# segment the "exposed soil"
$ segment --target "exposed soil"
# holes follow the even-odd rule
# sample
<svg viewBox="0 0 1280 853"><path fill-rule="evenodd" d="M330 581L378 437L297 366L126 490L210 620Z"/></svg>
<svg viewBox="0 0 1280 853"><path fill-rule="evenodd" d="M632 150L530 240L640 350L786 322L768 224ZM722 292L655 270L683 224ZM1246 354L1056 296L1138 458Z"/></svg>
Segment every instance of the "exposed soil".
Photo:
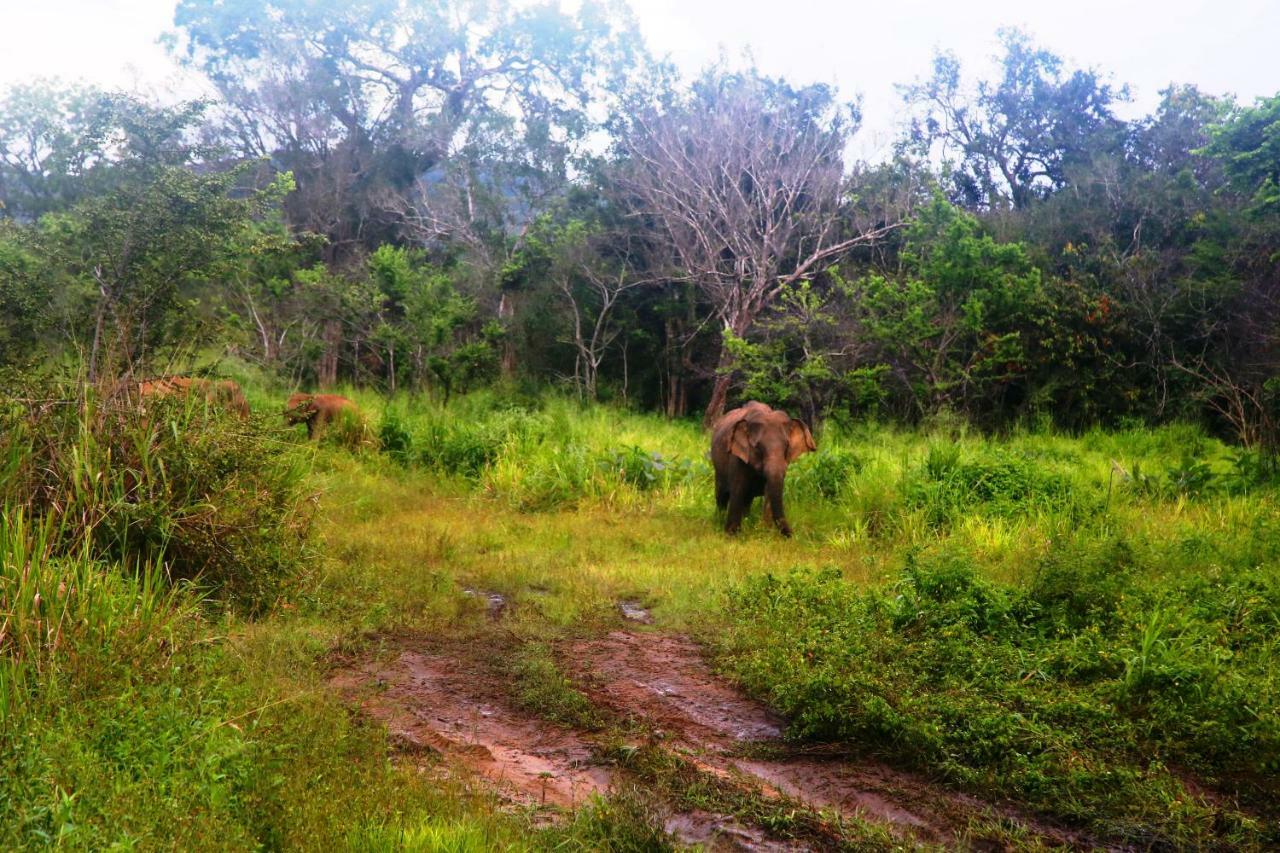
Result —
<svg viewBox="0 0 1280 853"><path fill-rule="evenodd" d="M785 798L813 809L881 825L904 842L980 847L984 840L973 835L975 825L1018 824L1042 844L1090 847L1089 841L1000 807L943 789L924 778L871 761L823 758L790 750L781 740L782 720L711 673L696 644L685 637L617 631L604 638L574 643L563 651L570 675L598 706L638 725L663 747L678 753L700 772L767 799ZM335 671L330 683L351 702L385 725L402 756L422 762L422 753L441 755L444 773L463 767L513 802L573 809L594 793L607 793L616 772L598 762L599 749L591 734L558 727L513 707L489 669L474 662L474 650L433 649L426 639L399 639L393 661L359 663ZM783 842L733 816L697 810L668 816L665 829L681 842L716 850L781 851L813 849L798 842Z"/></svg>
<svg viewBox="0 0 1280 853"><path fill-rule="evenodd" d="M757 785L766 796L784 796L819 810L827 810L885 825L900 837L941 844L959 840L976 822L1007 821L1022 825L1046 844L1079 845L1083 841L1076 835L940 787L915 774L906 773L872 761L833 760L791 753L781 743L781 721L762 706L713 675L695 643L684 637L617 631L602 639L577 643L566 656L594 702L648 727L666 741L693 751L710 772L726 773ZM763 750L781 758L748 757Z"/></svg>
<svg viewBox="0 0 1280 853"><path fill-rule="evenodd" d="M612 776L607 769L593 763L594 748L586 736L551 725L512 708L493 689L488 675L456 657L404 649L390 665L373 662L338 671L330 683L371 716L384 724L397 748L406 753L434 752L484 777L508 798L525 803L574 808L593 793L607 791Z"/></svg>

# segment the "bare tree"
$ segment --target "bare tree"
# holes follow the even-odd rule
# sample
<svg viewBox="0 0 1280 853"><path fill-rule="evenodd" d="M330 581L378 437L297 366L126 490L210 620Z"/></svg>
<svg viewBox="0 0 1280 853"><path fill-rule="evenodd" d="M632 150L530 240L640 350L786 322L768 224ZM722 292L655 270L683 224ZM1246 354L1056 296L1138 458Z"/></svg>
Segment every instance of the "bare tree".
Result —
<svg viewBox="0 0 1280 853"><path fill-rule="evenodd" d="M597 396L599 371L609 349L623 331L615 322L615 310L624 296L631 291L657 283L660 279L639 275L629 250L624 247L620 257L611 257L596 244L604 235L590 233L581 223L572 223L562 231L549 276L562 295L571 313L575 366L574 379L579 395L594 401Z"/></svg>
<svg viewBox="0 0 1280 853"><path fill-rule="evenodd" d="M651 220L665 239L672 265L697 287L712 307L713 319L726 331L742 338L784 289L818 274L851 249L874 241L897 226L883 221L861 221L847 201L843 153L857 122L856 108L839 102L827 86L796 89L750 72L735 75L713 70L698 80L687 97L633 105L619 134L621 153L626 161L620 182L633 199L634 214ZM724 411L730 383L731 354L722 346L713 391L704 416L709 424Z"/></svg>

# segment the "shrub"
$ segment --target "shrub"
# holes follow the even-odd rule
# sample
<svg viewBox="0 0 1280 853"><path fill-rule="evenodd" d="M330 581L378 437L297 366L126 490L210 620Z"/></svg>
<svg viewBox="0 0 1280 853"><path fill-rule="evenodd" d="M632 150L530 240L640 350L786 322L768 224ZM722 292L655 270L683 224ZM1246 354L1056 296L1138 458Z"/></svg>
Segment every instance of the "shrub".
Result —
<svg viewBox="0 0 1280 853"><path fill-rule="evenodd" d="M251 610L265 605L302 565L310 523L309 505L302 491L303 471L296 457L263 426L208 408L201 399L160 399L149 402L145 413L125 399L100 400L91 390L64 389L51 402L0 413L0 453L5 475L0 484L0 502L30 505L32 514L57 532L56 552L135 564L162 564L168 577L192 581Z"/></svg>
<svg viewBox="0 0 1280 853"><path fill-rule="evenodd" d="M399 417L394 411L388 408L383 413L378 430L378 437L380 448L402 466L410 463L412 451L412 436Z"/></svg>
<svg viewBox="0 0 1280 853"><path fill-rule="evenodd" d="M791 481L798 492L810 494L834 501L842 496L852 480L863 468L863 461L855 452L843 448L822 448L816 453L803 456L795 465Z"/></svg>
<svg viewBox="0 0 1280 853"><path fill-rule="evenodd" d="M1022 515L1034 510L1079 510L1081 502L1064 476L1046 470L1029 457L1010 453L997 458L982 455L965 460L957 446L935 444L930 447L923 465L908 477L904 489L907 505L924 510L927 521L934 526L946 526L967 512L978 510L990 515L1010 517Z"/></svg>
<svg viewBox="0 0 1280 853"><path fill-rule="evenodd" d="M971 559L948 552L910 559L896 583L869 591L847 582L836 569L753 577L733 589L728 600L732 628L723 642L729 668L748 688L761 693L790 720L790 737L845 741L943 775L961 785L1004 793L1067 820L1090 819L1101 833L1120 833L1150 845L1196 846L1205 842L1259 846L1278 839L1228 803L1201 799L1150 757L1192 768L1213 779L1246 773L1259 798L1275 797L1275 772L1280 762L1280 674L1274 664L1280 615L1280 578L1272 567L1192 578L1137 581L1128 547L1116 541L1095 546L1070 545L1049 557L1027 587L1001 585L982 578Z"/></svg>
<svg viewBox="0 0 1280 853"><path fill-rule="evenodd" d="M666 488L688 482L695 476L695 466L690 460L677 457L667 458L658 453L646 451L634 446L606 454L599 462L600 468L621 482L643 491Z"/></svg>

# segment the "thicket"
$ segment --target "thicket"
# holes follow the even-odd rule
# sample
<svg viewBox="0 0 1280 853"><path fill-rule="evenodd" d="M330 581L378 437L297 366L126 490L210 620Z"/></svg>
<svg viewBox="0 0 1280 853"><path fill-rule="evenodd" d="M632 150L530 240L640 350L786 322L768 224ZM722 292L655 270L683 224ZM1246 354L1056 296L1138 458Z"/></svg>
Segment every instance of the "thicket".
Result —
<svg viewBox="0 0 1280 853"><path fill-rule="evenodd" d="M219 99L166 109L135 98L43 83L14 87L0 102L0 360L9 365L80 353L93 371L147 372L175 347L224 349L300 385L348 383L452 397L504 377L680 415L758 396L810 419L921 421L949 411L990 429L1047 419L1067 428L1192 420L1252 448L1275 449L1280 398L1277 364L1277 97L1248 106L1183 85L1168 87L1152 114L1128 121L1116 116L1127 91L1098 70L1073 68L1017 31L1002 31L999 74L975 86L952 56L940 53L930 74L904 87L907 126L889 163L845 162L858 112L836 92L720 65L688 81L648 58L627 19L589 3L572 16L435 4L245 4L230 16L210 0L183 0L175 15L176 55L209 77ZM276 135L303 102L308 116L295 138ZM319 21L343 37L322 50L310 36ZM439 83L458 73L466 80L447 97ZM512 96L497 102L479 95L491 86ZM740 182L719 181L723 168L742 170ZM699 153L686 161L663 159L676 149ZM789 143L761 143L780 127ZM401 80L399 62L423 71Z"/></svg>
<svg viewBox="0 0 1280 853"><path fill-rule="evenodd" d="M789 717L789 737L847 742L852 748L930 771L974 791L999 791L1043 811L1139 845L1195 845L1209 832L1218 844L1256 846L1276 843L1274 823L1257 823L1238 814L1223 824L1210 803L1185 795L1179 775L1190 771L1229 789L1238 784L1268 814L1277 793L1273 784L1280 761L1280 719L1275 712L1280 686L1274 663L1280 615L1280 578L1272 565L1232 562L1192 577L1163 578L1119 537L1108 540L1079 536L1055 543L1024 584L1009 586L987 580L971 556L960 552L909 559L897 580L875 591L848 582L835 570L759 576L731 592L729 609L735 628L723 641L732 673Z"/></svg>
<svg viewBox="0 0 1280 853"><path fill-rule="evenodd" d="M188 583L231 606L251 610L266 606L297 577L302 568L310 520L300 460L281 443L276 425L264 419L245 421L196 395L147 400L145 406L128 394L105 397L90 386L70 384L29 386L0 413L0 504L23 512L55 555L136 567L166 584Z"/></svg>

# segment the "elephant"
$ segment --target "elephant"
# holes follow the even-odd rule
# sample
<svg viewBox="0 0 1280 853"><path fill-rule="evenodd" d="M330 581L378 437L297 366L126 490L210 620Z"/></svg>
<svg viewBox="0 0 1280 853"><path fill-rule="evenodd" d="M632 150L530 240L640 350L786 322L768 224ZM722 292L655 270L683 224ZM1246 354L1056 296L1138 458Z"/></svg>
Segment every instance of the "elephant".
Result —
<svg viewBox="0 0 1280 853"><path fill-rule="evenodd" d="M358 415L358 409L353 401L340 395L323 394L295 393L288 399L284 413L285 421L290 424L305 423L309 439L314 438L320 428L346 414Z"/></svg>
<svg viewBox="0 0 1280 853"><path fill-rule="evenodd" d="M200 394L210 406L232 412L244 419L249 419L250 409L241 389L238 384L230 380L215 380L187 377L166 377L160 379L144 381L138 384L138 393L140 401L150 397L189 396L193 394Z"/></svg>
<svg viewBox="0 0 1280 853"><path fill-rule="evenodd" d="M761 402L753 401L723 415L712 428L711 457L715 474L716 504L721 511L727 509L725 532L733 535L739 531L742 519L756 497L764 496L764 519L773 521L782 535L789 537L793 533L784 515L783 492L785 474L789 463L805 453L817 449L807 424Z"/></svg>

